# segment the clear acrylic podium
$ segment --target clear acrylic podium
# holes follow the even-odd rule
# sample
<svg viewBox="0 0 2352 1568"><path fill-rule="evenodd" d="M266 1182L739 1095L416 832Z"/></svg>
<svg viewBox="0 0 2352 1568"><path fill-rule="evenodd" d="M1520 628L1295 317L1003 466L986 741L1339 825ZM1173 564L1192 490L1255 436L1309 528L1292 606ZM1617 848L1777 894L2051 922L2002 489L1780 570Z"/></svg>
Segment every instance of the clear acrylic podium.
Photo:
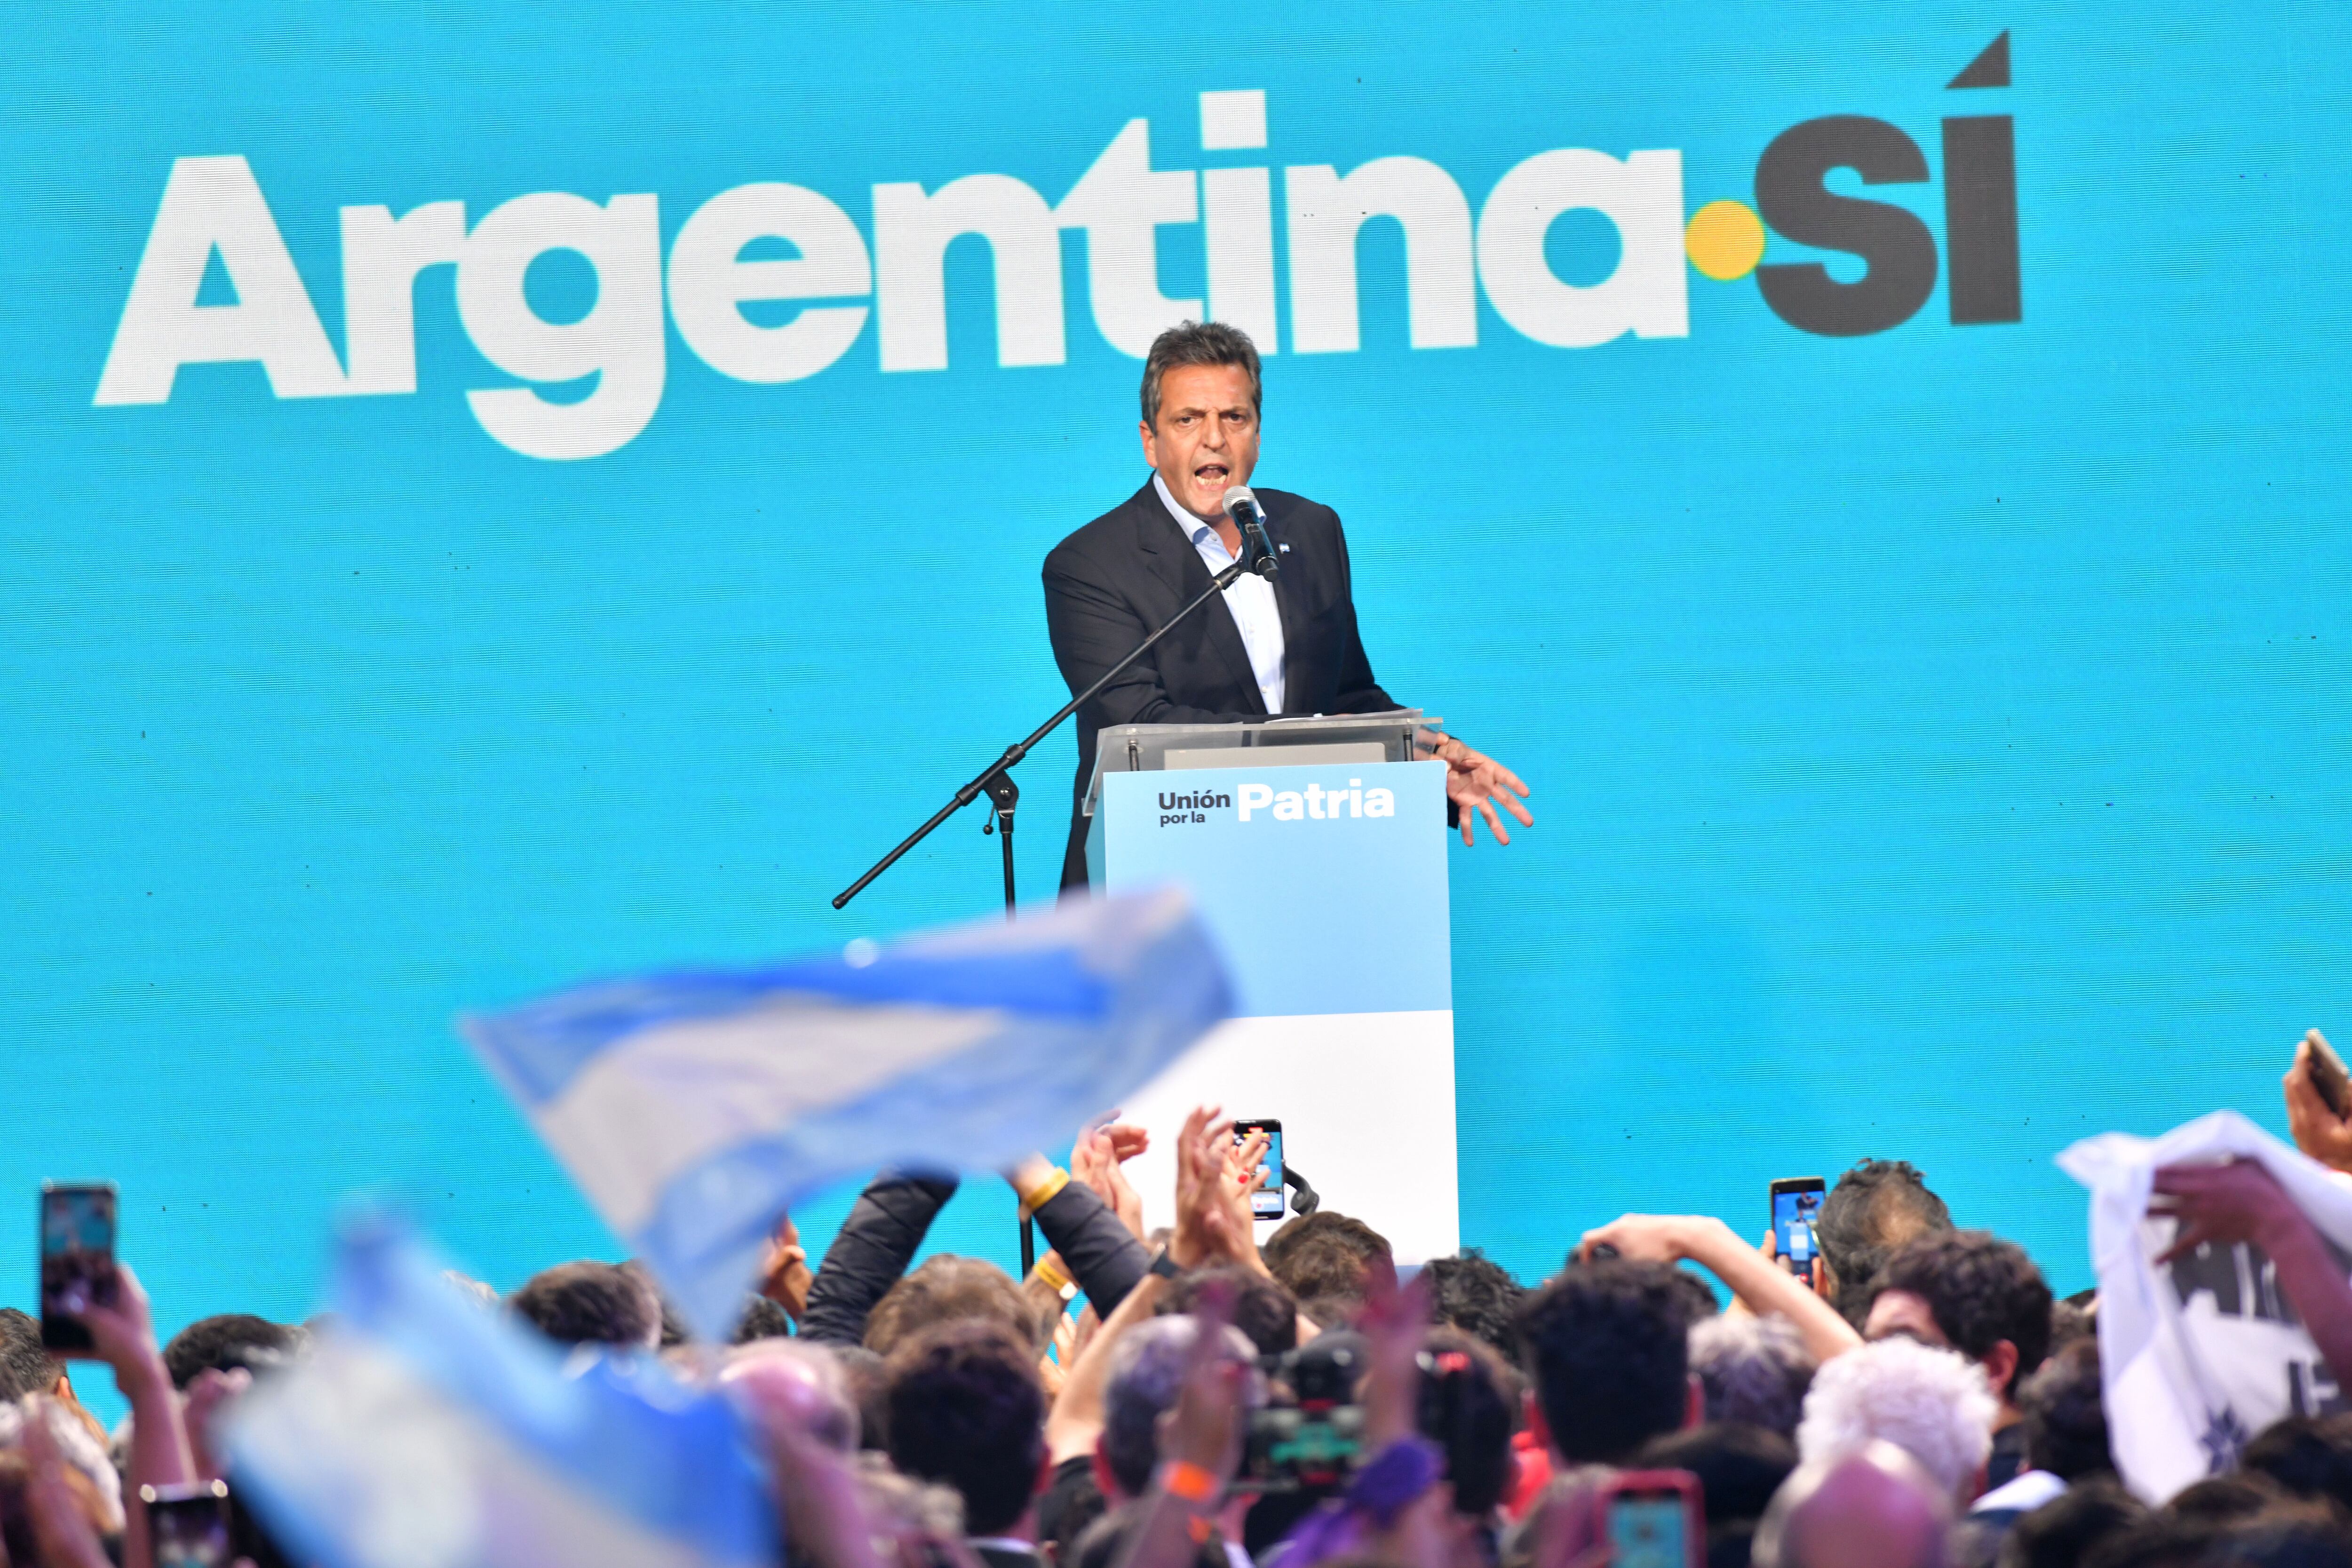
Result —
<svg viewBox="0 0 2352 1568"><path fill-rule="evenodd" d="M1419 710L1386 713L1205 725L1125 725L1102 730L1087 800L1089 883L1109 892L1182 883L1223 948L1237 990L1237 1015L1123 1108L1160 1135L1145 1160L1158 1170L1137 1184L1148 1201L1173 1191L1169 1137L1195 1103L1216 1103L1233 1117L1281 1119L1287 1159L1338 1212L1377 1215L1403 1262L1446 1255L1458 1247L1444 763L1415 758Z"/></svg>

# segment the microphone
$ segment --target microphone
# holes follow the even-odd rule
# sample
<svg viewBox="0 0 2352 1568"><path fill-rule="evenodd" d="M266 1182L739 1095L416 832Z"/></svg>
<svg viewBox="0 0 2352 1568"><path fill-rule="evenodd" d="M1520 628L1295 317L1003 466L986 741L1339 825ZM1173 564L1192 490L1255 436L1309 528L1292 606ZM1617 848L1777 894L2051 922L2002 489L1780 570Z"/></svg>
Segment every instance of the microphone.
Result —
<svg viewBox="0 0 2352 1568"><path fill-rule="evenodd" d="M1254 494L1247 487L1237 485L1227 489L1222 499L1223 510L1234 521L1253 556L1248 569L1269 580L1278 574L1278 565L1274 549L1265 531L1263 512Z"/></svg>

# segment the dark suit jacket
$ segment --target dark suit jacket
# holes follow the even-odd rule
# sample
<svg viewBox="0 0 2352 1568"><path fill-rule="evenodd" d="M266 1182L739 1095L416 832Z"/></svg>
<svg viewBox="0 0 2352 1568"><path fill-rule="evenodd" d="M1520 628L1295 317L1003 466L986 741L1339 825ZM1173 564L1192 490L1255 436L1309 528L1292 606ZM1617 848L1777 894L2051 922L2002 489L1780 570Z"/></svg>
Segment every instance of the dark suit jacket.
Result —
<svg viewBox="0 0 2352 1568"><path fill-rule="evenodd" d="M1044 579L1050 637L1059 668L1073 693L1082 690L1210 584L1212 574L1149 480L1134 496L1064 540L1045 559ZM1285 715L1378 712L1401 706L1376 683L1358 631L1344 531L1333 510L1294 494L1259 488L1259 499L1281 568L1273 584L1286 644ZM1078 756L1072 826L1062 880L1065 889L1086 883L1084 795L1095 763L1097 732L1104 726L1129 723L1224 722L1268 716L1233 614L1221 598L1203 606L1076 714Z"/></svg>

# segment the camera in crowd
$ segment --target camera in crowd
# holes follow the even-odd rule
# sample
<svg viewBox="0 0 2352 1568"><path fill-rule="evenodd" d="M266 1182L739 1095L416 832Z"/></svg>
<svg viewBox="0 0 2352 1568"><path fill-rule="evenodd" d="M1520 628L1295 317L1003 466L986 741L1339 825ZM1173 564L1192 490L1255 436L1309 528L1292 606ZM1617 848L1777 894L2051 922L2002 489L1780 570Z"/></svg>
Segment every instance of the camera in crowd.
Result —
<svg viewBox="0 0 2352 1568"><path fill-rule="evenodd" d="M1367 1454L1361 1383L1369 1365L1367 1342L1352 1331L1333 1331L1286 1353L1261 1358L1259 1366L1268 1386L1268 1404L1252 1414L1238 1488L1263 1493L1328 1494L1341 1488ZM1471 1385L1474 1373L1467 1354L1458 1350L1433 1348L1420 1352L1416 1427L1450 1457L1471 1446L1465 1428L1492 1415L1481 1409Z"/></svg>

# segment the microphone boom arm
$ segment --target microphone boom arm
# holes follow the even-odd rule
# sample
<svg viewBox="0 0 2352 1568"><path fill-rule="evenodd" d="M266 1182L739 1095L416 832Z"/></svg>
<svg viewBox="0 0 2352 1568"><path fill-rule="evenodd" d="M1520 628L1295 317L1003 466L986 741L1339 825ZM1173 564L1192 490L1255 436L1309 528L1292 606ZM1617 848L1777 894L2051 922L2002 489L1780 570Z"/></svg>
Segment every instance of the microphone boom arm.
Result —
<svg viewBox="0 0 2352 1568"><path fill-rule="evenodd" d="M837 911L947 820L981 795L1001 776L1009 786L1010 771L1066 719L1093 698L1191 615L1237 580L1245 569L1246 555L1215 573L1208 588L1134 647L1099 679L1072 699L1024 739L1010 745L989 767L960 788L950 801L830 902ZM1271 553L1266 556L1271 575Z"/></svg>

